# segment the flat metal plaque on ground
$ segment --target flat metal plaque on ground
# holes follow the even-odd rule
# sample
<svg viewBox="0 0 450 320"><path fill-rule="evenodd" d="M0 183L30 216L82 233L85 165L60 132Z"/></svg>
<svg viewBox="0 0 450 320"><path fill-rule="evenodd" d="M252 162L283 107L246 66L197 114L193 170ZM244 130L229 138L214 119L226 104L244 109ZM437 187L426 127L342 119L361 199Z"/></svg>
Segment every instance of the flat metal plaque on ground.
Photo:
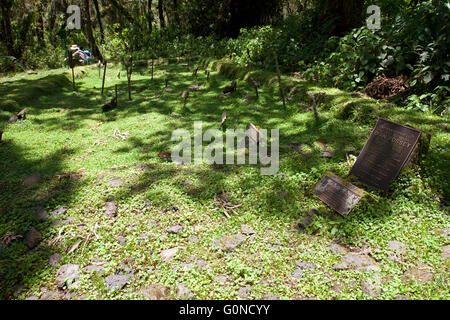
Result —
<svg viewBox="0 0 450 320"><path fill-rule="evenodd" d="M327 173L315 187L314 194L316 195L326 204L341 215L348 215L361 199L364 193L364 191L334 175Z"/></svg>
<svg viewBox="0 0 450 320"><path fill-rule="evenodd" d="M365 184L379 189L388 190L390 183L396 178L408 159L417 143L422 131L398 124L379 118L377 123L356 161L349 174L355 176L360 181Z"/></svg>

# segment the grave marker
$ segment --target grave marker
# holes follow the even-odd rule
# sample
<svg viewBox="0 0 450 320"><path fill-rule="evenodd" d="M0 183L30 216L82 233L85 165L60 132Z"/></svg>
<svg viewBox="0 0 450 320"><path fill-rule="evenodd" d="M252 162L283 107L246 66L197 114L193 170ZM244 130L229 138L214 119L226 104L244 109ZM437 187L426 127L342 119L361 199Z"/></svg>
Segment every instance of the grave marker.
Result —
<svg viewBox="0 0 450 320"><path fill-rule="evenodd" d="M364 147L350 171L349 175L353 175L364 184L383 190L387 191L391 182L396 178L410 157L417 144L422 132L420 130L408 127L380 118L377 123Z"/></svg>
<svg viewBox="0 0 450 320"><path fill-rule="evenodd" d="M362 198L365 192L355 186L332 174L326 174L316 186L313 193L318 196L320 200L329 206L338 213L344 216L348 215Z"/></svg>

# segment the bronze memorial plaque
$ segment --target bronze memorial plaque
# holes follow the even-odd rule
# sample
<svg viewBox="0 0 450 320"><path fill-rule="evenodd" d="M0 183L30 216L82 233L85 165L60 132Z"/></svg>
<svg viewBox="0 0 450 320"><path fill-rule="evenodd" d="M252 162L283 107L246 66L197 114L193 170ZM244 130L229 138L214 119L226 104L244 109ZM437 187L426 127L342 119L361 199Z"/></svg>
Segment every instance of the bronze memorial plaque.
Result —
<svg viewBox="0 0 450 320"><path fill-rule="evenodd" d="M341 215L348 215L350 212L362 198L364 191L334 175L329 174L324 176L316 186L314 192L319 198L321 200Z"/></svg>
<svg viewBox="0 0 450 320"><path fill-rule="evenodd" d="M416 129L397 124L381 118L379 118L377 123L356 161L349 174L354 176L363 183L370 186L387 191L392 180L396 178L408 159L417 143L422 131Z"/></svg>

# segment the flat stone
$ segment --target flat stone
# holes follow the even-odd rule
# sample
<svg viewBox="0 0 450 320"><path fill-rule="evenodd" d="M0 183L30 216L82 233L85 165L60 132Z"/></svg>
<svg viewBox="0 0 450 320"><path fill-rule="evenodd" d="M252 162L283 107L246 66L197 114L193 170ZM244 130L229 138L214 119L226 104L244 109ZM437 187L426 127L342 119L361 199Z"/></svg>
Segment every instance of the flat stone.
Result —
<svg viewBox="0 0 450 320"><path fill-rule="evenodd" d="M55 226L63 224L73 224L75 220L75 218L71 217L66 218L68 219L60 220L56 220L52 221L52 226Z"/></svg>
<svg viewBox="0 0 450 320"><path fill-rule="evenodd" d="M179 249L179 247L175 247L170 249L164 250L160 253L163 262L166 262L174 258Z"/></svg>
<svg viewBox="0 0 450 320"><path fill-rule="evenodd" d="M389 241L388 244L389 247L395 254L400 255L405 254L406 252L406 244L403 243L399 241L393 240L391 241Z"/></svg>
<svg viewBox="0 0 450 320"><path fill-rule="evenodd" d="M41 175L39 174L36 174L29 176L25 178L23 184L28 187L29 186L36 185L34 184L39 184L41 180Z"/></svg>
<svg viewBox="0 0 450 320"><path fill-rule="evenodd" d="M303 272L302 268L298 268L293 272L291 273L292 277L297 279L301 279L303 276Z"/></svg>
<svg viewBox="0 0 450 320"><path fill-rule="evenodd" d="M436 233L444 236L447 237L450 235L450 229L439 229L435 231L437 232Z"/></svg>
<svg viewBox="0 0 450 320"><path fill-rule="evenodd" d="M106 185L113 187L119 187L123 185L124 183L124 181L120 178L113 178L109 180L106 183Z"/></svg>
<svg viewBox="0 0 450 320"><path fill-rule="evenodd" d="M55 281L58 287L58 288L63 289L62 288L66 287L69 289L77 288L78 286L78 281L80 276L79 269L79 265L73 264L65 264L59 268L56 274L56 278Z"/></svg>
<svg viewBox="0 0 450 320"><path fill-rule="evenodd" d="M44 222L48 220L48 212L42 207L37 207L34 212L33 215L34 218L42 222Z"/></svg>
<svg viewBox="0 0 450 320"><path fill-rule="evenodd" d="M336 243L333 243L329 248L332 253L336 255L340 255L345 254L347 253L347 249L344 247Z"/></svg>
<svg viewBox="0 0 450 320"><path fill-rule="evenodd" d="M433 275L429 270L428 272L424 266L417 266L419 267L414 267L408 270L403 274L402 279L404 282L408 282L415 281L423 283L427 283L431 281L433 277Z"/></svg>
<svg viewBox="0 0 450 320"><path fill-rule="evenodd" d="M409 300L411 299L407 296L403 295L398 295L393 299L396 300Z"/></svg>
<svg viewBox="0 0 450 320"><path fill-rule="evenodd" d="M182 264L182 269L186 271L191 270L193 270L195 266L195 264L193 263L184 263L186 264Z"/></svg>
<svg viewBox="0 0 450 320"><path fill-rule="evenodd" d="M32 249L36 247L42 240L42 236L40 232L38 231L33 227L25 233L24 241L26 245L29 249Z"/></svg>
<svg viewBox="0 0 450 320"><path fill-rule="evenodd" d="M63 215L67 212L67 209L66 209L62 207L59 208L54 210L53 210L51 215L54 217L57 217Z"/></svg>
<svg viewBox="0 0 450 320"><path fill-rule="evenodd" d="M118 274L107 276L105 279L106 285L106 289L109 290L119 290L123 288L126 285L133 274L134 273L129 273L131 274Z"/></svg>
<svg viewBox="0 0 450 320"><path fill-rule="evenodd" d="M341 262L333 267L337 270L356 270L365 272L370 271L379 271L380 269L379 267L373 259L366 255L359 254L353 253L348 253L343 257Z"/></svg>
<svg viewBox="0 0 450 320"><path fill-rule="evenodd" d="M255 232L250 225L246 224L242 224L240 228L242 234L247 235L251 235L255 233Z"/></svg>
<svg viewBox="0 0 450 320"><path fill-rule="evenodd" d="M55 253L49 257L49 264L53 267L57 267L61 259L61 255L57 253Z"/></svg>
<svg viewBox="0 0 450 320"><path fill-rule="evenodd" d="M225 275L218 275L217 277L216 275L215 281L219 283L221 285L225 285L227 283L228 279L229 278Z"/></svg>
<svg viewBox="0 0 450 320"><path fill-rule="evenodd" d="M245 238L242 234L237 234L229 236L224 236L214 242L221 250L228 252L232 251L236 248L241 245Z"/></svg>
<svg viewBox="0 0 450 320"><path fill-rule="evenodd" d="M278 297L271 293L268 293L264 295L263 300L280 300L279 297Z"/></svg>
<svg viewBox="0 0 450 320"><path fill-rule="evenodd" d="M238 297L242 299L248 299L249 293L250 295L251 287L247 286L239 288L238 293Z"/></svg>
<svg viewBox="0 0 450 320"><path fill-rule="evenodd" d="M115 202L115 200L111 199L109 199L105 204L105 214L108 216L116 216L118 212L118 208Z"/></svg>
<svg viewBox="0 0 450 320"><path fill-rule="evenodd" d="M100 265L96 265L90 264L85 267L85 271L86 270L94 272L102 272L104 268Z"/></svg>
<svg viewBox="0 0 450 320"><path fill-rule="evenodd" d="M316 267L317 266L313 263L309 262L305 262L301 260L297 260L299 261L296 261L296 265L301 269L315 269Z"/></svg>
<svg viewBox="0 0 450 320"><path fill-rule="evenodd" d="M146 299L151 300L164 300L168 299L169 291L168 289L158 284L152 284L150 285L145 287L140 290L140 294L144 296Z"/></svg>
<svg viewBox="0 0 450 320"><path fill-rule="evenodd" d="M63 299L63 295L61 292L57 291L45 291L41 296L40 300L61 300Z"/></svg>
<svg viewBox="0 0 450 320"><path fill-rule="evenodd" d="M182 283L177 285L177 296L182 299L192 299L195 297L194 295L189 288L188 288Z"/></svg>
<svg viewBox="0 0 450 320"><path fill-rule="evenodd" d="M363 292L373 298L377 298L380 295L381 291L381 277L378 273L363 282L361 288Z"/></svg>
<svg viewBox="0 0 450 320"><path fill-rule="evenodd" d="M450 245L449 245L442 247L442 253L441 255L442 259L446 260L450 259Z"/></svg>
<svg viewBox="0 0 450 320"><path fill-rule="evenodd" d="M38 297L33 295L34 296L29 296L24 299L26 300L39 300L39 298Z"/></svg>
<svg viewBox="0 0 450 320"><path fill-rule="evenodd" d="M170 234L178 234L182 232L183 230L183 226L181 225L176 225L166 228L166 231Z"/></svg>

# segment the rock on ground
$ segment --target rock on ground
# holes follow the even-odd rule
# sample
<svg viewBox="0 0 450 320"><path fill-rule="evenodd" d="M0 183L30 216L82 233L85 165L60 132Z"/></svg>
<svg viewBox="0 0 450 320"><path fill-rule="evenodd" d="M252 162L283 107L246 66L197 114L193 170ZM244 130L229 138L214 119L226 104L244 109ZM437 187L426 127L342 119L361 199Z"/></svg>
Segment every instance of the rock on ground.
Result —
<svg viewBox="0 0 450 320"><path fill-rule="evenodd" d="M118 187L124 184L124 181L120 178L113 178L109 180L106 183L106 185L113 187Z"/></svg>
<svg viewBox="0 0 450 320"><path fill-rule="evenodd" d="M361 288L363 292L373 298L377 298L380 295L381 291L381 277L379 273L378 273L363 282Z"/></svg>
<svg viewBox="0 0 450 320"><path fill-rule="evenodd" d="M111 199L109 199L105 204L105 214L108 216L116 216L118 212L118 208L115 202L115 200Z"/></svg>
<svg viewBox="0 0 450 320"><path fill-rule="evenodd" d="M247 235L251 235L255 233L255 232L251 226L247 224L242 224L240 228L242 234Z"/></svg>
<svg viewBox="0 0 450 320"><path fill-rule="evenodd" d="M394 241L389 241L388 244L389 247L395 254L400 255L406 253L406 244L403 244L405 243L399 241L393 240Z"/></svg>
<svg viewBox="0 0 450 320"><path fill-rule="evenodd" d="M297 262L296 260L296 265L301 269L315 269L316 267L316 265L314 263L302 261L303 260L298 260Z"/></svg>
<svg viewBox="0 0 450 320"><path fill-rule="evenodd" d="M233 251L236 247L240 246L245 239L245 237L241 234L237 234L229 236L224 236L217 240L216 241L215 243L221 250L229 252Z"/></svg>
<svg viewBox="0 0 450 320"><path fill-rule="evenodd" d="M366 255L359 254L353 253L348 253L343 257L341 262L333 267L337 270L356 270L365 272L370 271L379 271L380 269L374 260L370 257Z"/></svg>
<svg viewBox="0 0 450 320"><path fill-rule="evenodd" d="M78 286L78 281L80 276L79 269L79 265L73 264L65 264L59 268L57 272L55 281L58 287L62 289L62 288L67 287L68 289L77 288Z"/></svg>
<svg viewBox="0 0 450 320"><path fill-rule="evenodd" d="M42 207L37 207L34 212L33 215L33 217L42 222L44 222L48 220L48 212Z"/></svg>
<svg viewBox="0 0 450 320"><path fill-rule="evenodd" d="M264 295L263 300L280 300L279 297L278 297L271 293L268 293Z"/></svg>
<svg viewBox="0 0 450 320"><path fill-rule="evenodd" d="M165 230L170 234L177 234L182 232L183 230L183 226L181 225L175 225L170 227L169 227Z"/></svg>
<svg viewBox="0 0 450 320"><path fill-rule="evenodd" d="M408 270L403 274L402 279L405 282L418 281L416 282L426 283L430 282L432 280L433 276L432 272L428 271L426 267L424 266L418 266L412 268Z"/></svg>
<svg viewBox="0 0 450 320"><path fill-rule="evenodd" d="M105 278L106 285L106 289L109 290L119 290L123 288L126 285L133 274L131 272L130 274L126 274L122 275L119 274L111 275Z"/></svg>
<svg viewBox="0 0 450 320"><path fill-rule="evenodd" d="M441 255L442 259L447 260L449 260L450 258L450 245L449 245L442 247L442 253Z"/></svg>
<svg viewBox="0 0 450 320"><path fill-rule="evenodd" d="M166 262L172 259L176 254L180 248L179 247L175 247L170 249L164 250L160 253L163 262Z"/></svg>
<svg viewBox="0 0 450 320"><path fill-rule="evenodd" d="M41 295L40 300L61 300L63 299L63 295L61 292L57 291L46 291Z"/></svg>
<svg viewBox="0 0 450 320"><path fill-rule="evenodd" d="M42 238L42 237L41 233L34 228L31 228L30 230L26 232L24 240L26 245L29 249L33 249L34 248L41 242Z"/></svg>
<svg viewBox="0 0 450 320"><path fill-rule="evenodd" d="M241 287L238 291L238 297L242 299L248 299L249 293L250 295L251 287L249 286L244 286L246 287Z"/></svg>
<svg viewBox="0 0 450 320"><path fill-rule="evenodd" d="M303 270L301 268L297 268L294 272L291 273L292 277L297 279L301 279L303 276Z"/></svg>
<svg viewBox="0 0 450 320"><path fill-rule="evenodd" d="M189 288L188 288L182 283L177 285L177 296L182 299L192 299L195 297L194 295Z"/></svg>
<svg viewBox="0 0 450 320"><path fill-rule="evenodd" d="M54 210L53 210L51 215L54 217L61 216L59 215L64 215L67 211L68 210L62 207L59 208Z"/></svg>
<svg viewBox="0 0 450 320"><path fill-rule="evenodd" d="M51 255L49 259L49 264L53 267L57 267L57 266L59 263L61 259L61 255L57 253L56 253L52 255Z"/></svg>
<svg viewBox="0 0 450 320"><path fill-rule="evenodd" d="M146 299L151 300L164 300L168 299L169 291L168 289L158 284L152 284L150 285L145 287L140 290L140 292Z"/></svg>
<svg viewBox="0 0 450 320"><path fill-rule="evenodd" d="M333 243L329 248L332 253L336 255L341 255L347 253L347 249L344 247L336 243Z"/></svg>

